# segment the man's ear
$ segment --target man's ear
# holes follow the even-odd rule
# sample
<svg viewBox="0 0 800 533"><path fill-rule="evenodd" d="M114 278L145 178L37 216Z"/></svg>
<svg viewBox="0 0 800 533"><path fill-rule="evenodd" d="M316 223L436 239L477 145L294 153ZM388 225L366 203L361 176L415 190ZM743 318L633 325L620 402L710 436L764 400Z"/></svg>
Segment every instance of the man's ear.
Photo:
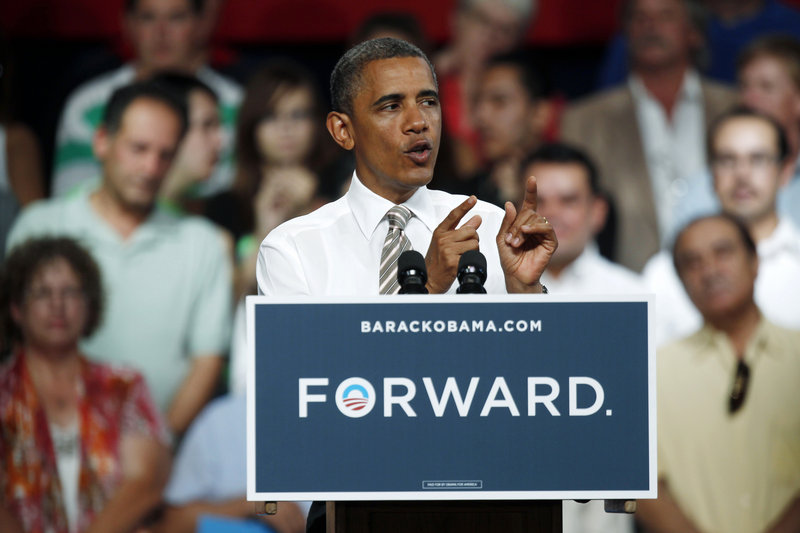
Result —
<svg viewBox="0 0 800 533"><path fill-rule="evenodd" d="M110 140L110 135L105 127L101 125L97 128L93 137L92 146L94 155L98 161L103 161L105 158L109 150Z"/></svg>
<svg viewBox="0 0 800 533"><path fill-rule="evenodd" d="M590 215L590 220L592 228L592 233L595 237L602 231L605 226L607 219L609 208L608 202L603 195L598 194L591 200Z"/></svg>
<svg viewBox="0 0 800 533"><path fill-rule="evenodd" d="M352 124L350 118L347 114L335 111L332 111L327 115L326 126L330 134L338 145L347 150L352 150L355 145L355 140L353 134Z"/></svg>
<svg viewBox="0 0 800 533"><path fill-rule="evenodd" d="M786 186L793 179L795 168L795 160L789 157L787 157L781 168L779 176L779 187Z"/></svg>

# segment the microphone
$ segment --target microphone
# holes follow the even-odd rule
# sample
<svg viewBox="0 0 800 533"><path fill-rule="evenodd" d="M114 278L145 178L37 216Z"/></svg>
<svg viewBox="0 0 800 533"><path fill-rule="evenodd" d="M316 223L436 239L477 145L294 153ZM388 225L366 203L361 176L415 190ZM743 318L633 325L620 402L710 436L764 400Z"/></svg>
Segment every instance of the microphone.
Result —
<svg viewBox="0 0 800 533"><path fill-rule="evenodd" d="M477 250L469 250L462 255L459 261L457 278L459 282L459 286L456 292L459 294L466 294L470 293L477 294L486 294L486 290L483 285L486 279L486 272L487 264L485 256Z"/></svg>
<svg viewBox="0 0 800 533"><path fill-rule="evenodd" d="M407 250L400 255L398 259L398 274L397 278L400 285L399 294L429 294L426 287L427 277L427 273L425 261L420 252L412 250Z"/></svg>

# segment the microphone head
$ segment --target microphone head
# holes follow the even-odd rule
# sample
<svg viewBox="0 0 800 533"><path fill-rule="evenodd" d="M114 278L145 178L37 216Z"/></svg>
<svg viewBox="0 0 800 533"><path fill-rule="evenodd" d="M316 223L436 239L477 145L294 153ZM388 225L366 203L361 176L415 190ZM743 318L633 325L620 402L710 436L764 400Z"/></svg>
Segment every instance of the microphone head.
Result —
<svg viewBox="0 0 800 533"><path fill-rule="evenodd" d="M427 274L425 261L420 252L413 250L407 250L399 256L397 265L398 275L399 276L410 271L415 271L415 274L419 275L421 274L427 282Z"/></svg>
<svg viewBox="0 0 800 533"><path fill-rule="evenodd" d="M425 285L427 281L427 272L424 257L417 251L411 250L407 250L398 257L397 268L397 277L400 287L399 294L427 294L427 289Z"/></svg>
<svg viewBox="0 0 800 533"><path fill-rule="evenodd" d="M459 261L458 268L458 278L461 283L463 276L472 274L478 277L481 285L485 282L487 275L486 276L487 264L485 256L479 250L469 250L462 255Z"/></svg>

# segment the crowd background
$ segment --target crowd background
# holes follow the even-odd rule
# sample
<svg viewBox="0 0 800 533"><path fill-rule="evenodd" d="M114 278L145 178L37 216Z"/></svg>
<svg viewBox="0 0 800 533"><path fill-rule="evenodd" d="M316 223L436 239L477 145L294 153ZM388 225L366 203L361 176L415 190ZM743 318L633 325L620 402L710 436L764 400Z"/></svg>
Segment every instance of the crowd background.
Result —
<svg viewBox="0 0 800 533"><path fill-rule="evenodd" d="M0 174L0 262L7 252L6 231L16 244L49 228L78 237L99 264L109 305L105 329L84 340L80 326L60 349L74 366L65 390L86 379L77 371L86 353L135 367L133 403L141 403L147 419L158 408L148 438L174 453L171 478L147 480L147 494L156 494L129 520L162 531L193 531L204 516L253 517L244 497L244 435L245 329L242 297L254 293L257 245L277 225L335 199L346 191L353 171L353 158L334 144L324 127L330 73L343 52L356 43L378 36L401 36L422 48L436 65L442 103L443 137L432 188L471 194L496 204L519 200L525 175L539 177L540 212L553 223L560 245L543 280L555 294L657 293L657 344L662 345L715 323L683 288L671 256L673 237L691 217L719 210L741 221L752 235L765 277L744 280L759 307L750 301L750 325L765 316L783 327L800 328L800 233L788 219L798 220L800 173L800 0L537 0L389 1L356 3L325 0L80 0L40 0L3 4L0 27ZM57 183L54 171L63 163L57 144L58 123L100 122L104 141L113 147L127 117L151 113L162 130L183 121L189 133L165 140L181 147L148 176L163 187L142 202L134 220L121 210L89 220L97 206L91 182L72 195L72 182ZM138 58L123 20L141 5L200 5L188 55L162 72ZM0 356L37 350L14 306L42 310L53 301L77 306L86 289L74 265L61 275L61 293L44 278L53 265L44 260L12 296L0 294L1 315L22 333L0 341ZM118 125L101 124L97 106L65 119L62 112L76 88L111 71L134 79L133 68L155 77L160 87L139 86L118 109ZM794 463L780 473L791 520L800 512L800 419L782 412L780 442ZM600 506L565 503L565 532L629 532L639 527L631 517L606 515ZM97 166L105 193L116 188L111 171L126 164L115 150L91 151L85 134L82 156ZM44 405L44 413L0 393L0 416L44 416L55 436L63 429ZM306 505L285 504L283 513L265 520L277 532L301 531ZM31 398L36 397L19 357L4 376ZM751 51L747 64L732 61L749 42L774 32L787 35ZM142 340L166 324L174 344L153 340L166 356ZM106 505L102 497L78 519L81 531ZM77 521L75 505L58 515L58 531ZM765 386L775 403L797 403L797 397ZM24 508L44 524L33 487ZM736 191L740 182L758 198L757 213ZM781 93L793 102L784 109L773 107L769 95ZM156 222L183 234L177 241L149 226ZM84 437L72 414L67 417L71 438ZM2 275L9 284L23 263L17 260ZM82 393L74 402L74 412L93 407ZM652 531L670 530L651 509ZM196 260L177 246L188 243L203 252ZM129 318L136 311L148 310L152 324ZM139 236L166 243L156 254ZM693 212L678 214L684 200L698 200ZM754 472L768 489L775 485L770 473ZM737 102L756 109L723 114ZM772 412L759 415L745 409L754 420L771 422ZM739 504L730 498L708 512ZM779 90L759 82L786 80ZM81 169L72 173L82 179L98 177ZM160 273L166 263L174 267L171 279ZM105 238L118 247L92 248ZM7 525L6 509L0 504L0 526ZM796 375L794 351L786 377ZM33 209L24 210L33 200L50 198ZM173 109L152 109L153 98ZM180 292L182 313L171 313ZM694 17L693 6L701 9L710 19ZM743 347L736 356L753 366ZM704 138L710 125L720 138ZM757 137L755 147L736 142ZM152 270L137 267L132 253ZM49 492L58 511L59 492ZM139 423L118 430L136 433ZM123 465L117 456L113 480ZM166 102L179 93L183 104Z"/></svg>

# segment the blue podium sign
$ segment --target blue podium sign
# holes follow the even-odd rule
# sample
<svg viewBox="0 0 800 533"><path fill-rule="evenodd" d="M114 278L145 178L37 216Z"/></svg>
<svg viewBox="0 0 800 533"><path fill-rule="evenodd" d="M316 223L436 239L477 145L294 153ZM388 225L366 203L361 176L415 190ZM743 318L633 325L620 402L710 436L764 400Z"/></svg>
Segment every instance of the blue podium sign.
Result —
<svg viewBox="0 0 800 533"><path fill-rule="evenodd" d="M610 499L654 498L656 494L655 360L650 333L651 297L592 300L547 296L486 295L410 296L330 299L247 297L250 355L248 381L248 499L266 501L281 500Z"/></svg>

